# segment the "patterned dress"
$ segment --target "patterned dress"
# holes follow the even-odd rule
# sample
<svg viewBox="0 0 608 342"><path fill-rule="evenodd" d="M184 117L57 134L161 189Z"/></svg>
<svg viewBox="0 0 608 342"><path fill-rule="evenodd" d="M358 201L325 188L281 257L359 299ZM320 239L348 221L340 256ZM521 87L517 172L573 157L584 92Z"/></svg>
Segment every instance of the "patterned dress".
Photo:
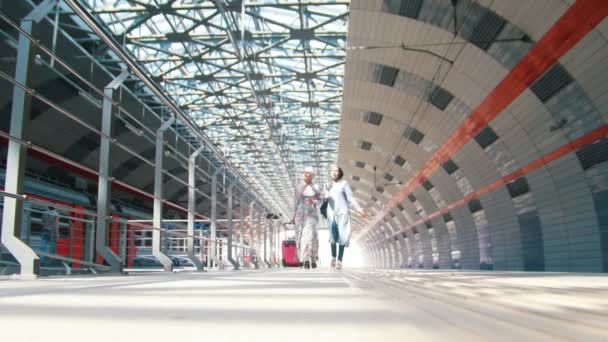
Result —
<svg viewBox="0 0 608 342"><path fill-rule="evenodd" d="M307 184L303 182L298 186L296 196L295 220L296 238L297 242L298 258L301 263L306 261L313 262L318 259L318 248L319 244L317 228L318 224L318 207L316 203L320 197L320 193L317 187L312 184Z"/></svg>

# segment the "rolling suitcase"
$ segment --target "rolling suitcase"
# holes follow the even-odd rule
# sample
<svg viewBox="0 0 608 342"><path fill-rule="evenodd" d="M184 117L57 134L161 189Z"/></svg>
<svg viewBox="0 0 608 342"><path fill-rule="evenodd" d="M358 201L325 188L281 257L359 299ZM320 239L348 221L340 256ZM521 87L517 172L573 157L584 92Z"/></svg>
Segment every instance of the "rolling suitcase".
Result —
<svg viewBox="0 0 608 342"><path fill-rule="evenodd" d="M296 241L292 240L284 240L282 243L282 263L284 267L300 267L301 263L298 261L297 254L297 248Z"/></svg>

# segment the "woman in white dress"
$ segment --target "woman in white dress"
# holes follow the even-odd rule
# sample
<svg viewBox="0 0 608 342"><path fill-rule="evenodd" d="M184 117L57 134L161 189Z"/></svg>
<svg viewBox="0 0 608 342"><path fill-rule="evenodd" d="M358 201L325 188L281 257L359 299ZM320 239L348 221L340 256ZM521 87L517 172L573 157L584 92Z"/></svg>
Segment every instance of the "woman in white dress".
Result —
<svg viewBox="0 0 608 342"><path fill-rule="evenodd" d="M332 257L331 266L341 270L342 266L342 261L345 247L349 246L351 231L349 212L349 208L353 208L360 215L365 219L368 215L358 204L347 181L343 179L343 170L336 165L332 165L330 172L332 182L330 190L325 194L328 201L327 210L327 222L329 230Z"/></svg>
<svg viewBox="0 0 608 342"><path fill-rule="evenodd" d="M305 268L316 268L316 262L318 258L318 234L317 229L318 223L318 211L317 207L321 194L317 186L313 184L314 171L311 167L307 167L304 172L304 176L303 181L296 187L296 199L294 215L290 223L295 224L298 257L299 261L303 263Z"/></svg>

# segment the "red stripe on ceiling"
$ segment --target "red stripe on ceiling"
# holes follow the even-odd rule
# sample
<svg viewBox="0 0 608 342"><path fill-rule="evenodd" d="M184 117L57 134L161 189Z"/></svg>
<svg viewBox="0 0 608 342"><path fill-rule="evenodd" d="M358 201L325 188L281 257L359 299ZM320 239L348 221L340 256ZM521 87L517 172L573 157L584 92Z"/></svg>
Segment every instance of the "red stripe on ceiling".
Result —
<svg viewBox="0 0 608 342"><path fill-rule="evenodd" d="M401 229L399 234L409 229L425 222L455 208L463 205L467 203L471 200L479 197L522 176L550 163L560 158L569 153L577 150L586 145L593 143L597 140L608 136L608 125L604 125L580 138L557 149L521 168L489 185L475 192L470 194L459 200Z"/></svg>
<svg viewBox="0 0 608 342"><path fill-rule="evenodd" d="M608 15L608 0L577 0L567 11L535 45L528 53L508 74L471 114L438 149L435 153L422 167L383 208L383 213L376 216L367 227L373 227L391 210L420 184L434 173L440 165L449 159L490 122L494 119L530 85L556 62Z"/></svg>

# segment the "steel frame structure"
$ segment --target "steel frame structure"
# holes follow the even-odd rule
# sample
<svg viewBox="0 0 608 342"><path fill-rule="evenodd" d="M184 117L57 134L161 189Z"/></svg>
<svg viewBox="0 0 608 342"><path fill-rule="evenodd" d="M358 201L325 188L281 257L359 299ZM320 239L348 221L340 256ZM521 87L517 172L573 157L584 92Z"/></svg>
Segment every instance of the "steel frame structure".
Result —
<svg viewBox="0 0 608 342"><path fill-rule="evenodd" d="M350 1L268 1L254 0L232 1L121 0L117 1L87 0L82 2L88 10L136 60L175 102L210 138L213 142L254 184L255 188L271 201L274 210L290 216L294 185L304 167L313 165L319 178L326 177L329 164L336 161L345 57L347 21ZM112 58L102 51L98 58L103 62ZM154 96L142 91L141 99Z"/></svg>

